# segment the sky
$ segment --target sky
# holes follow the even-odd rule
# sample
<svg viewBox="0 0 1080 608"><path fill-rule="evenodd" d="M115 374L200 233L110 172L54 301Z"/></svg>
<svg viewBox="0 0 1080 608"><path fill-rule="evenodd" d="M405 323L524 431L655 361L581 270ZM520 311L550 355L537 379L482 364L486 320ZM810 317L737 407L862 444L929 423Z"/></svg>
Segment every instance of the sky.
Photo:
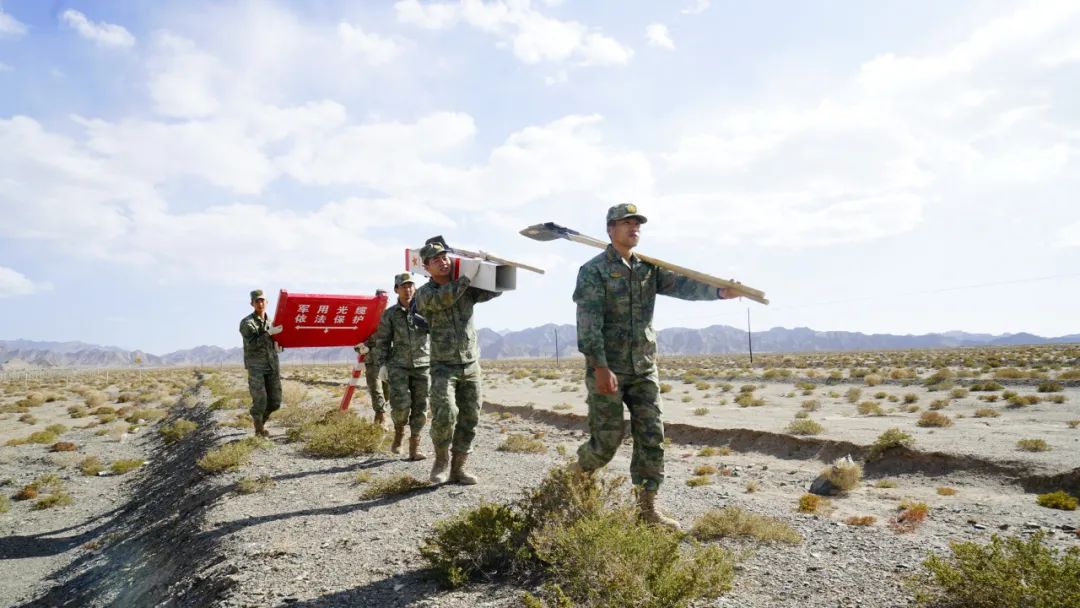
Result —
<svg viewBox="0 0 1080 608"><path fill-rule="evenodd" d="M908 334L949 331L1062 335L1080 330L1080 2L965 2L541 0L386 1L0 0L0 339L77 340L162 354L205 344L236 347L250 291L369 294L403 270L404 250L440 233L453 246L487 251L547 269L546 275L519 272L516 290L477 308L476 325L501 330L574 322L573 289L577 268L598 251L569 241L535 242L517 234L527 225L551 221L603 239L608 206L632 201L647 218L639 251L764 290L772 303L658 301L656 328L746 324L748 310L755 330L779 327Z"/></svg>

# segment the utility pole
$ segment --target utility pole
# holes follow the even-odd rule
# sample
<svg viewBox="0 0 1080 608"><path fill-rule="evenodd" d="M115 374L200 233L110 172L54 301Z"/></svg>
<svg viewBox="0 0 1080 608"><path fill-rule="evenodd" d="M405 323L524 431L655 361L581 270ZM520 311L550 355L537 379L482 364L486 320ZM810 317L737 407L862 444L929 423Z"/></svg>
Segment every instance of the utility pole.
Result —
<svg viewBox="0 0 1080 608"><path fill-rule="evenodd" d="M557 326L558 325L554 326L555 350L556 365L558 369L560 367L559 358L559 352L558 331Z"/></svg>
<svg viewBox="0 0 1080 608"><path fill-rule="evenodd" d="M751 367L753 364L753 360L752 339L750 319L750 310L748 306L747 311L747 324L748 342L750 361Z"/></svg>

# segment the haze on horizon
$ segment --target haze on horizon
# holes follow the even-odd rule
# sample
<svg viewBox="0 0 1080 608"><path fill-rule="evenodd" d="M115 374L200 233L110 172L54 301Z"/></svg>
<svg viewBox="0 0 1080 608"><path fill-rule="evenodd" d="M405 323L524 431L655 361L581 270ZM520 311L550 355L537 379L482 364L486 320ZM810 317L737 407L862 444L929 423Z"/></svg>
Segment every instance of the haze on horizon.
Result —
<svg viewBox="0 0 1080 608"><path fill-rule="evenodd" d="M577 267L597 251L569 242L538 243L517 235L527 225L550 220L602 238L607 206L634 201L647 217L641 251L765 290L773 304L657 302L656 327L744 326L749 306L755 331L772 327L901 334L938 332L1076 334L1080 288L1080 5L1074 2L713 3L708 0L599 2L504 0L285 3L268 0L125 2L1 0L0 19L0 339L71 340L163 353L205 344L235 347L249 290L370 294L402 269L403 251L438 233L457 245L542 266L548 274L519 273L518 288L479 310L478 326L505 329L575 322L571 294Z"/></svg>

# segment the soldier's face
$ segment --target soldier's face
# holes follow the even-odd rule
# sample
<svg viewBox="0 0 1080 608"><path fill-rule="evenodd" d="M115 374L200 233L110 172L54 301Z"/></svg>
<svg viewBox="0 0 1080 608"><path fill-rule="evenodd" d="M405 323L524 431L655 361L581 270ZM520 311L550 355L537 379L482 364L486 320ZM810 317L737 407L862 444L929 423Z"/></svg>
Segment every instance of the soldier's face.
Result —
<svg viewBox="0 0 1080 608"><path fill-rule="evenodd" d="M632 248L637 246L640 238L641 222L635 218L627 218L617 221L607 229L612 243L623 248Z"/></svg>
<svg viewBox="0 0 1080 608"><path fill-rule="evenodd" d="M406 305L410 303L415 293L415 285L412 283L405 283L395 288L395 290L401 303Z"/></svg>
<svg viewBox="0 0 1080 608"><path fill-rule="evenodd" d="M266 309L266 301L263 297L252 302L252 306L256 314L260 316L264 314Z"/></svg>
<svg viewBox="0 0 1080 608"><path fill-rule="evenodd" d="M441 253L429 259L424 268L435 278L440 279L449 279L451 267L450 261L446 253Z"/></svg>

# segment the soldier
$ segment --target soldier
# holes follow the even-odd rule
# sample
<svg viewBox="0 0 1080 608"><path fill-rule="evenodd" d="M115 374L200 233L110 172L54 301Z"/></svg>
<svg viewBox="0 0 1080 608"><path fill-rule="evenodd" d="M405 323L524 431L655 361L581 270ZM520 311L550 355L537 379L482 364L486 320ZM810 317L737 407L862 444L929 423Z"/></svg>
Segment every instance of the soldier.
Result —
<svg viewBox="0 0 1080 608"><path fill-rule="evenodd" d="M269 436L269 432L265 429L265 425L271 414L280 407L282 394L279 369L279 363L276 345L272 337L282 330L282 326L273 326L266 313L267 302L262 290L255 290L250 293L253 312L242 320L239 328L244 344L244 364L248 374L249 389L252 400L250 412L254 422L256 436Z"/></svg>
<svg viewBox="0 0 1080 608"><path fill-rule="evenodd" d="M365 369L364 373L374 413L374 423L380 426L384 425L385 419L384 414L387 401L386 397L389 393L388 375L385 370L378 365L372 355L376 345L376 336L374 332L364 343L368 350L365 360ZM386 290L378 289L374 293L378 296L387 294Z"/></svg>
<svg viewBox="0 0 1080 608"><path fill-rule="evenodd" d="M622 440L624 431L623 406L630 410L633 449L630 469L632 482L637 488L640 517L644 521L679 529L679 523L659 512L655 505L656 494L664 478L664 431L656 354L656 344L652 321L656 294L667 295L686 300L713 300L735 297L734 291L713 287L641 260L632 250L639 242L641 225L648 221L631 203L612 206L607 212L607 231L611 241L606 250L580 267L573 298L577 305L577 332L579 350L587 357L586 381L590 437L577 451L578 459L573 468L587 474L605 465L611 460Z"/></svg>
<svg viewBox="0 0 1080 608"><path fill-rule="evenodd" d="M441 483L448 480L466 485L477 484L477 478L465 470L481 408L481 373L477 333L473 321L474 304L488 301L501 294L469 286L475 276L452 279L451 265L443 245L430 242L421 249L421 258L431 279L418 290L416 296L417 309L428 321L430 328L431 366L431 400L432 420L430 433L435 449L435 460L430 476L431 483ZM448 460L451 469L447 477Z"/></svg>
<svg viewBox="0 0 1080 608"><path fill-rule="evenodd" d="M381 318L377 332L375 349L369 356L375 358L375 365L388 368L391 415L394 426L394 439L390 451L399 455L406 423L410 426L409 461L425 460L426 455L419 451L421 432L427 422L428 394L430 381L429 370L429 334L427 321L416 311L413 300L416 291L414 281L410 273L403 273L396 276L394 282L398 302L386 310Z"/></svg>

